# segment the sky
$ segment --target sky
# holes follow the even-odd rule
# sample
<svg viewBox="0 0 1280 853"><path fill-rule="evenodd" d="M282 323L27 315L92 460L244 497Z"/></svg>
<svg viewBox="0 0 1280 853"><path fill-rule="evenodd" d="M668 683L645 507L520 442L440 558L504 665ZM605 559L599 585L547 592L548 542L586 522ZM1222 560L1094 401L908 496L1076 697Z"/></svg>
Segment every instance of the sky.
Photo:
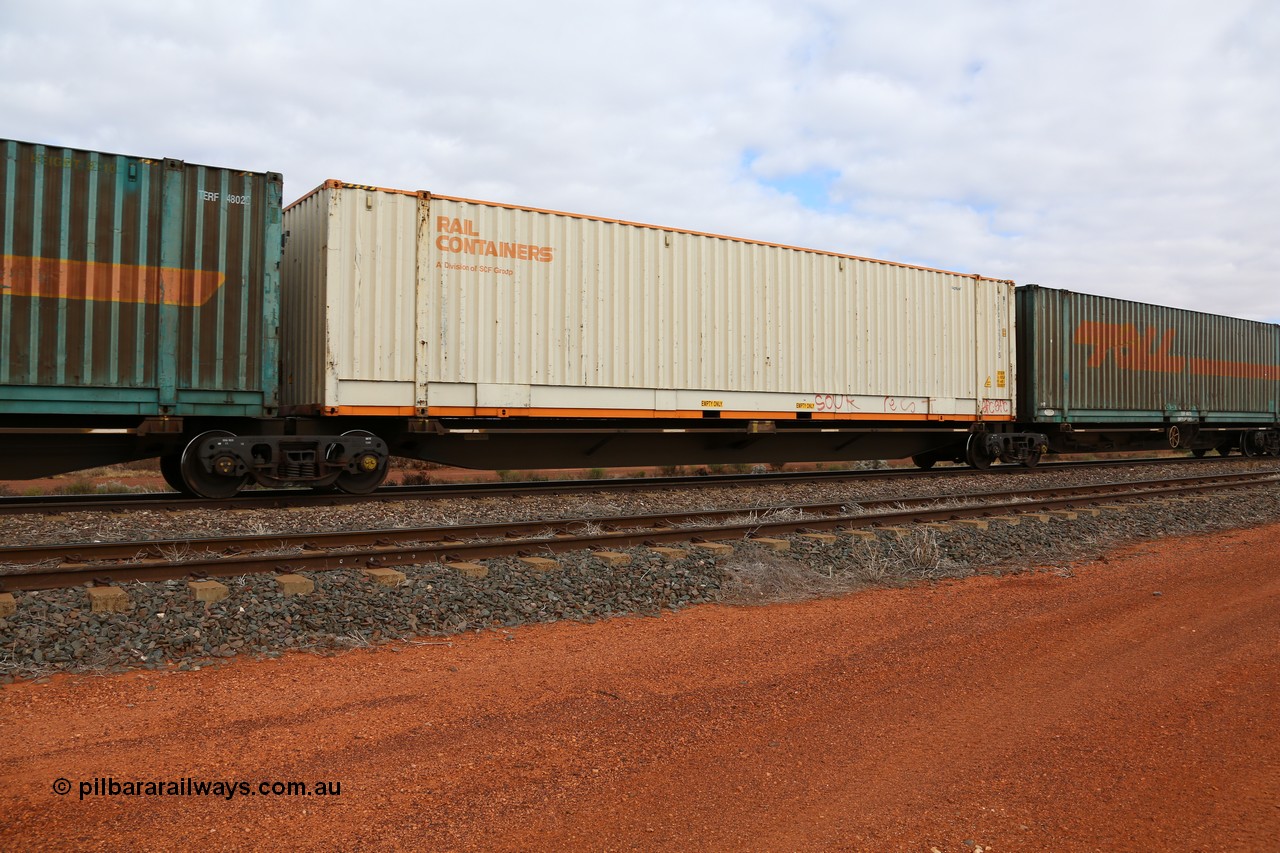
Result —
<svg viewBox="0 0 1280 853"><path fill-rule="evenodd" d="M287 201L331 179L562 210L821 249L1275 322L1280 318L1280 8L1275 0L896 0L489 2L246 2L0 0L0 137L284 174Z"/></svg>

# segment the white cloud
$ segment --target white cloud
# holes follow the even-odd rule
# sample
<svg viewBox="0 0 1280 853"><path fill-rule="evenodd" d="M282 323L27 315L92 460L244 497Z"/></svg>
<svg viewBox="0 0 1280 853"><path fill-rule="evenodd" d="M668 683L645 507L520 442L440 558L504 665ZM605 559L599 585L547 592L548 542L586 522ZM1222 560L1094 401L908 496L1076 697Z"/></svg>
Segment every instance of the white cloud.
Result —
<svg viewBox="0 0 1280 853"><path fill-rule="evenodd" d="M489 198L877 256L1244 316L1280 318L1280 250L1273 235L1280 202L1280 9L1270 2L880 2L368 3L28 3L0 0L0 102L6 136L284 172L291 199L328 178ZM830 177L830 199L809 207L782 189L805 187L804 176Z"/></svg>

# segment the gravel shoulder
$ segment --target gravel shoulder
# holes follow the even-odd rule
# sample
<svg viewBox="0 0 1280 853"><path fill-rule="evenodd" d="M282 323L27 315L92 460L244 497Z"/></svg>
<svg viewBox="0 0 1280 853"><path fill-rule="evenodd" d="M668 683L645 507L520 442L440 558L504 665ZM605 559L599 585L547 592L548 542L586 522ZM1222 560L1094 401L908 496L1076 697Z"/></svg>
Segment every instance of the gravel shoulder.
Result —
<svg viewBox="0 0 1280 853"><path fill-rule="evenodd" d="M325 657L300 653L273 660L237 659L221 667L23 681L0 689L0 830L14 849L486 849L693 849L1094 850L1263 850L1280 834L1280 576L1280 523L1139 544L1092 561L1040 564L1042 571L941 580L766 607L701 606L662 616L551 624L405 643ZM339 797L78 797L79 782L97 777L143 780L340 780ZM50 791L59 776L74 783L66 797Z"/></svg>
<svg viewBox="0 0 1280 853"><path fill-rule="evenodd" d="M710 602L766 604L836 594L862 588L1054 567L1131 541L1280 520L1280 490L1271 485L1237 490L1202 499L1146 504L1044 524L992 522L986 531L964 526L919 529L902 538L886 535L867 541L844 537L827 544L793 535L789 553L738 541L733 555L669 560L646 548L629 549L630 566L611 566L583 551L559 555L559 569L536 572L513 558L489 560L486 578L467 577L435 563L405 567L406 581L393 588L378 586L357 571L314 572L315 592L304 596L285 597L269 575L226 578L231 596L212 605L195 601L184 581L122 584L132 603L124 613L91 613L83 588L17 593L17 613L0 621L0 683L64 672L116 672L131 669L195 669L242 655L275 656L299 648L329 654L346 649L563 620L589 621L631 614L649 615ZM227 513L204 511L200 519L228 525ZM848 501L869 498L863 485ZM697 499L680 492L669 499L686 502Z"/></svg>

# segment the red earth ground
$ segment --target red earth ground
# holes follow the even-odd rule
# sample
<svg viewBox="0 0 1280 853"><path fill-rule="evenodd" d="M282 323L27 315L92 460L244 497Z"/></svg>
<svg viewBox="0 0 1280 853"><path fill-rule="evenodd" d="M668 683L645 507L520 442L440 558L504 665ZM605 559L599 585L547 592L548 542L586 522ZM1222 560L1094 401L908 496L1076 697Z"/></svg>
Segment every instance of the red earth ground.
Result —
<svg viewBox="0 0 1280 853"><path fill-rule="evenodd" d="M9 685L0 692L0 832L7 849L791 850L1028 851L1277 850L1280 839L1280 525L1136 546L1073 568L860 592L829 600L761 607L702 606L664 617L546 625L348 652L331 658L294 653L277 660L236 660L220 668L71 677ZM196 780L340 782L340 796L79 796L95 777L121 782ZM70 782L70 794L53 792L58 779Z"/></svg>

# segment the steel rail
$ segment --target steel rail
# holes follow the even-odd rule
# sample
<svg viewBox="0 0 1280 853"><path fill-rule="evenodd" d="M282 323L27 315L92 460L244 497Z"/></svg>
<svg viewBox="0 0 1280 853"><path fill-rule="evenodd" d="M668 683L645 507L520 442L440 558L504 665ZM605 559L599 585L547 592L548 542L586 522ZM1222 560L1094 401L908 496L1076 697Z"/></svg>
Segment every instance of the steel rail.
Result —
<svg viewBox="0 0 1280 853"><path fill-rule="evenodd" d="M1020 476L1059 470L1189 464L1199 462L1215 463L1220 460L1175 457L1043 463L1035 468L1000 464L985 472L966 466L927 469L873 469L865 470L772 472L760 474L719 474L654 477L470 483L444 483L415 486L385 486L368 495L314 492L303 489L250 490L230 499L213 500L186 496L175 492L0 497L0 514L41 513L48 514L82 511L106 511L215 509L268 509L307 506L335 506L376 501L425 500L465 497L495 497L589 493L607 491L635 491L693 487L709 488L883 479L974 476L989 473ZM1248 457L1233 457L1228 462L1244 461Z"/></svg>
<svg viewBox="0 0 1280 853"><path fill-rule="evenodd" d="M737 507L625 515L497 522L433 527L409 527L366 530L220 536L145 541L67 543L0 547L0 565L57 561L79 563L107 560L165 559L168 552L202 550L227 556L262 550L299 548L316 551L373 543L381 545L508 536L530 537L543 532L566 535L575 527L593 526L608 529L688 524L694 521L724 519L738 515L800 512L809 515L827 515L843 512L854 503L863 510L892 507L907 509L945 502L1012 498L1041 499L1103 493L1132 492L1169 485L1209 483L1240 479L1261 479L1280 473L1280 469L1269 471L1077 485L918 496L820 502L779 506Z"/></svg>
<svg viewBox="0 0 1280 853"><path fill-rule="evenodd" d="M859 511L871 506L894 506L888 511L849 513L844 505L827 503L790 507L740 508L604 518L505 523L442 528L383 530L335 534L328 544L356 548L323 548L309 541L322 535L177 540L163 543L118 543L118 547L136 546L184 549L189 559L144 559L126 563L83 563L0 573L0 590L40 589L116 581L165 580L187 576L230 576L260 572L288 572L379 567L551 553L588 548L621 547L659 543L737 539L752 533L781 534L828 529L853 529L1078 507L1083 504L1249 487L1280 482L1280 470L1245 474L1127 482L1006 492L991 492L858 502ZM289 554L244 554L239 547L251 541L300 550ZM786 511L828 513L800 519L774 520L742 517ZM722 522L674 529L666 525L718 519ZM929 507L929 503L975 499L981 503ZM66 546L44 546L45 562L55 560L54 550ZM572 526L608 528L599 532L573 533ZM0 549L1 562L19 549ZM228 549L219 554L207 550L216 544ZM206 547L206 554L192 554L191 548ZM469 536L473 541L458 541L459 536Z"/></svg>

